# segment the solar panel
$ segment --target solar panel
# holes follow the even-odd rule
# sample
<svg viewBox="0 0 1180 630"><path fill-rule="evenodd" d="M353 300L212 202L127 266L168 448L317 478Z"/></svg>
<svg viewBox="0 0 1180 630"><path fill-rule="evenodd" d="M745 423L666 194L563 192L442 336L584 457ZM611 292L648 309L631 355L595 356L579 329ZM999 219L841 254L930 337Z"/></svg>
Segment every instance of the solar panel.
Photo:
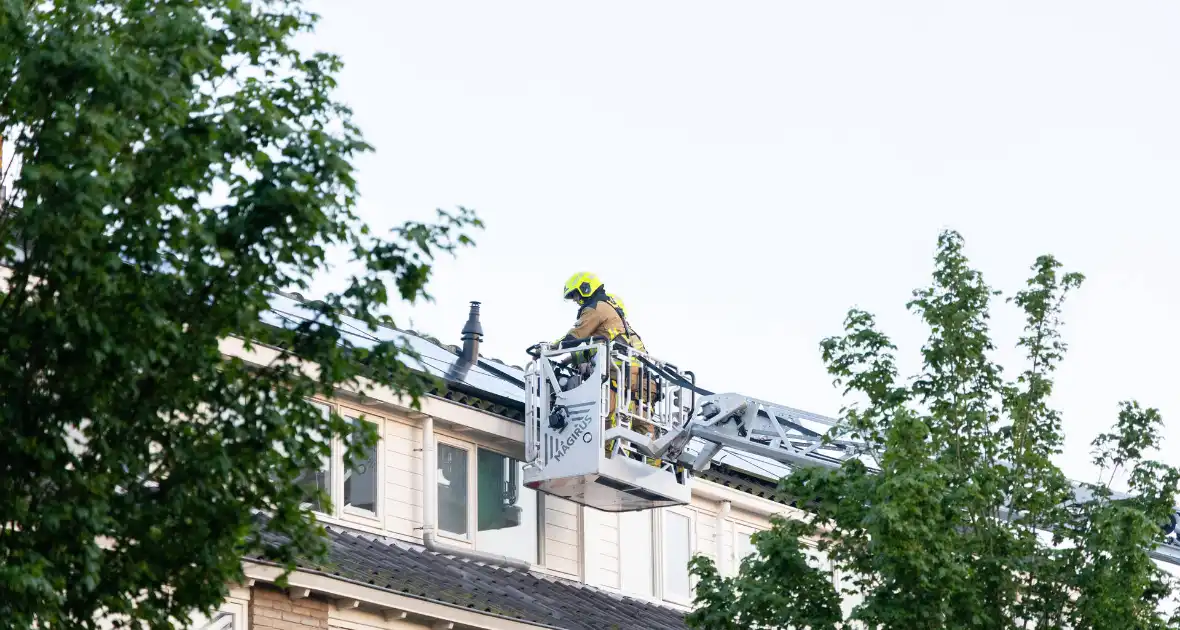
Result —
<svg viewBox="0 0 1180 630"><path fill-rule="evenodd" d="M476 389L524 405L523 374L521 369L480 359L477 364L464 370L458 365L459 357L455 352L415 335L383 326L371 331L368 325L350 316L342 316L339 332L348 338L349 342L358 347L371 348L380 342L397 341L405 343L419 355L419 361L406 356L403 363L409 367L453 383L461 383ZM260 319L265 323L278 327L292 329L302 323L314 320L315 311L297 299L275 293L270 299L270 309L260 314Z"/></svg>

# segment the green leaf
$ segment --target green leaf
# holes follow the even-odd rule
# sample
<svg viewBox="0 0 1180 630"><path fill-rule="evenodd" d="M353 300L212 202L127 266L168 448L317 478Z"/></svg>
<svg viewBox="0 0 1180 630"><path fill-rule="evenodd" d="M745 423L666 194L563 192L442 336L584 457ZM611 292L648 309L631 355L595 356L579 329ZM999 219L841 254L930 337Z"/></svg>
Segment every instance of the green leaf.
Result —
<svg viewBox="0 0 1180 630"><path fill-rule="evenodd" d="M293 39L317 19L292 0L77 0L57 3L0 2L0 68L7 78L0 128L17 174L0 221L0 251L25 254L8 258L12 288L0 300L0 455L11 474L0 475L0 511L7 526L0 542L0 627L74 627L100 610L132 615L134 628L170 628L168 621L220 602L226 584L240 577L242 554L257 553L290 568L296 556L314 559L325 551L322 529L300 505L304 497L295 480L327 447L309 435L344 437L354 431L341 417L323 417L306 399L362 375L417 402L432 380L405 367L409 347L392 341L358 349L332 327L343 314L357 314L369 324L395 299L425 298L435 252L456 253L482 225L469 209L443 215L433 224L411 222L377 237L356 216L355 160L370 148L333 94L339 58L296 50ZM266 327L257 318L271 291L306 288L336 249L353 254L361 272L315 305L320 325L291 330ZM221 356L218 342L230 334L318 365L322 376L314 380L280 360L259 370ZM71 430L85 437L85 451L71 451ZM269 520L252 519L252 509L264 509ZM375 438L364 430L358 446Z"/></svg>

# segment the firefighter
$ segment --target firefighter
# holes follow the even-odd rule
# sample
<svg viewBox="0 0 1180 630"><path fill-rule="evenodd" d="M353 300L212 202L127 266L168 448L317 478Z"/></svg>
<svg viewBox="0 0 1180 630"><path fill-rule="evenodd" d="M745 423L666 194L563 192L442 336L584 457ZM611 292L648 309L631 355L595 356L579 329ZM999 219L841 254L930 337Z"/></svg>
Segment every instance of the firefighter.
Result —
<svg viewBox="0 0 1180 630"><path fill-rule="evenodd" d="M563 297L579 304L578 318L574 325L558 343L598 336L606 338L610 343L619 340L642 351L642 347L636 347L631 336L632 331L626 323L622 308L611 301L601 280L593 273L579 272L570 277L563 287ZM611 365L610 369L611 385L607 428L616 425L615 413L617 401L618 379L622 365ZM633 359L629 367L630 385L628 389L630 402L640 402L639 362ZM632 430L655 437L654 426L632 417ZM594 350L575 352L571 358L574 365L587 367ZM613 446L607 443L608 450Z"/></svg>
<svg viewBox="0 0 1180 630"><path fill-rule="evenodd" d="M622 321L631 346L637 350L646 353L647 351L640 337L630 325L626 317L625 305L619 297L613 294L607 293L607 300L617 311Z"/></svg>
<svg viewBox="0 0 1180 630"><path fill-rule="evenodd" d="M558 343L598 336L613 341L621 336L624 343L630 343L626 336L625 325L619 313L609 302L602 281L592 273L581 272L569 277L563 288L563 298L576 302L579 306L578 315L574 325ZM584 355L575 357L576 362L584 362L592 355L592 351Z"/></svg>
<svg viewBox="0 0 1180 630"><path fill-rule="evenodd" d="M630 391L633 403L638 405L641 414L654 412L653 408L659 397L659 382L649 375L641 382L640 360L632 357L630 371ZM638 351L646 354L647 350L641 338L627 320L624 302L616 295L608 293L607 300L618 313L623 323L624 329L630 346ZM645 423L646 433L654 439L656 435L653 426ZM660 466L661 460L644 457L646 462L655 466Z"/></svg>
<svg viewBox="0 0 1180 630"><path fill-rule="evenodd" d="M637 402L642 401L649 406L657 401L659 391L657 382L649 377L647 381L647 394L643 393L643 384L639 383L639 374L641 363L637 358L632 358L632 387L633 397ZM647 350L641 338L627 320L625 306L621 298L613 294L607 293L607 300L616 310L620 317L630 346L636 350L646 354Z"/></svg>

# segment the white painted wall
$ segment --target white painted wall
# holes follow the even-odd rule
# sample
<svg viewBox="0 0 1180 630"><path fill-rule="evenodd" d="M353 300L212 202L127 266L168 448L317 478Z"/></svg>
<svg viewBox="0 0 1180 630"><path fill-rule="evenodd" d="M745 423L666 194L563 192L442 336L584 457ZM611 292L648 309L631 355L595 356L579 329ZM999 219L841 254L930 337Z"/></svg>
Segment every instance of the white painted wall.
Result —
<svg viewBox="0 0 1180 630"><path fill-rule="evenodd" d="M756 530L769 528L770 513L790 511L787 507L697 479L690 505L644 512L616 513L601 512L554 496L539 495L537 517L539 524L538 570L630 596L686 607L691 601L674 593L671 552L683 553L683 548L669 549L664 535L670 512L687 518L689 554L703 554L721 565L726 575L736 574L744 541ZM383 467L383 508L379 527L347 515L322 520L420 543L423 518L422 423L385 407L365 407L353 401L346 406L363 411L367 418L381 423ZM459 445L469 450L469 488L471 504L476 502L475 459L476 446L502 451L504 446L480 437L480 431L441 428L450 407L470 415L470 409L435 401L435 433L441 441ZM718 531L719 497L734 504ZM446 544L469 547L473 542L447 539ZM718 536L725 558L718 562ZM502 553L494 547L480 547L489 552Z"/></svg>
<svg viewBox="0 0 1180 630"><path fill-rule="evenodd" d="M428 414L436 419L435 432L440 439L480 446L521 457L523 432L519 423L435 397L423 398L420 411L409 410L407 401L387 389L366 380L366 401L353 400L350 392L341 392L349 408L360 410L371 420L380 419L383 444L382 512L378 524L346 515L320 518L327 522L420 543L423 520L422 423L413 417ZM540 495L538 503L539 539L538 570L639 597L662 598L662 510L640 513L610 514L583 507L558 497ZM736 566L735 532L743 528L769 528L769 514L786 510L781 505L697 479L691 505L673 508L690 519L690 553L700 552L717 561L717 536L721 535L729 574ZM275 359L275 350L257 346L247 352L240 340L228 338L222 342L222 353L263 365ZM731 516L717 531L718 497L733 501ZM447 544L470 547L472 543L446 539ZM468 467L474 472L476 464L474 456ZM475 483L468 484L474 500Z"/></svg>

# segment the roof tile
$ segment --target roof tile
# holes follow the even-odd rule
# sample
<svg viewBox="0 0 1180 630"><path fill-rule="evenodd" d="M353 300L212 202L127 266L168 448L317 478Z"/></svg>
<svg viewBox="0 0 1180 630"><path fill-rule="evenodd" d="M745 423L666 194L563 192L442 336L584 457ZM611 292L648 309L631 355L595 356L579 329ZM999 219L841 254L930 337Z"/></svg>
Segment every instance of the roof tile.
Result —
<svg viewBox="0 0 1180 630"><path fill-rule="evenodd" d="M685 630L683 613L674 609L611 593L586 585L550 576L504 568L432 552L422 546L328 525L329 551L326 561L318 563L303 559L297 563L300 567L371 585L385 590L414 595L435 601L510 618L571 630L599 630L605 628L643 628L647 630ZM266 541L271 544L283 542L275 536Z"/></svg>

